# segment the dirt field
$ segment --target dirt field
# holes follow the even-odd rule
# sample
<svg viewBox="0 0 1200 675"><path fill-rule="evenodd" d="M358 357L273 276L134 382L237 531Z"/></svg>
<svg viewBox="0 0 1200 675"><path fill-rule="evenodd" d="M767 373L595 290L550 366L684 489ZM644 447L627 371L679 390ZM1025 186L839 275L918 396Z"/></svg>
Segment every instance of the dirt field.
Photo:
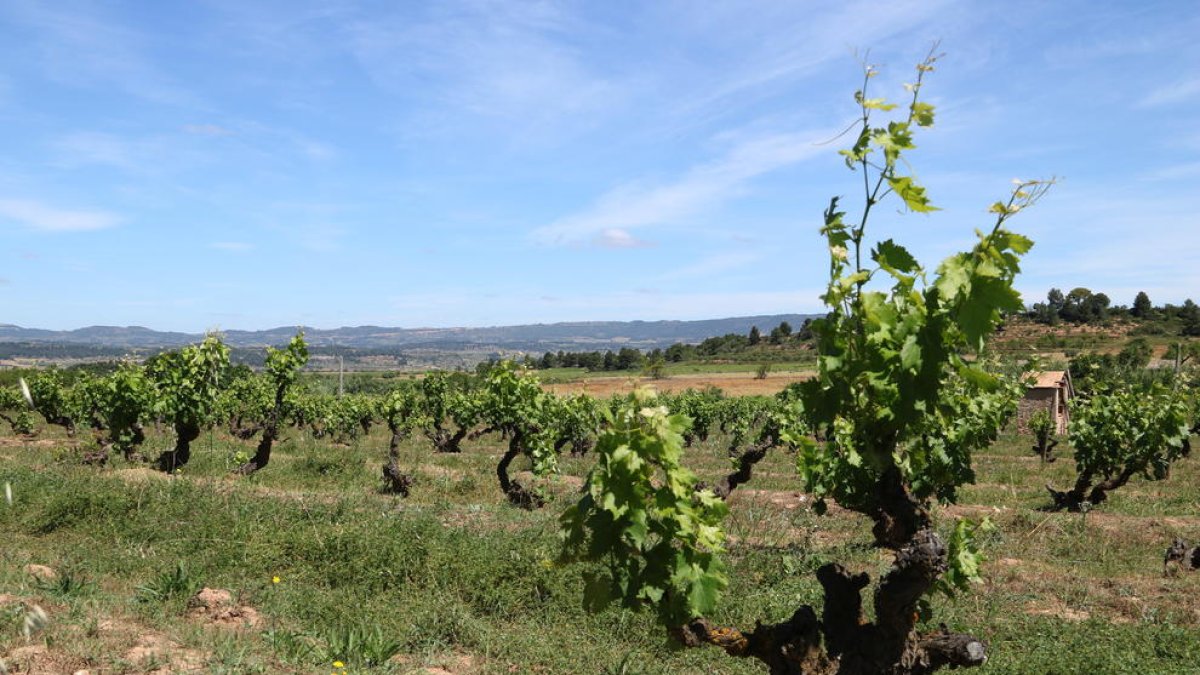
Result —
<svg viewBox="0 0 1200 675"><path fill-rule="evenodd" d="M690 388L701 389L711 386L720 387L727 395L773 395L792 383L808 379L812 376L812 372L788 372L772 373L765 379L755 379L755 372L739 373L690 374L674 375L665 379L655 380L645 377L634 378L620 377L595 377L576 382L545 385L547 389L557 394L572 393L586 393L593 396L605 397L615 393L627 393L640 386L650 386L661 391L677 392Z"/></svg>

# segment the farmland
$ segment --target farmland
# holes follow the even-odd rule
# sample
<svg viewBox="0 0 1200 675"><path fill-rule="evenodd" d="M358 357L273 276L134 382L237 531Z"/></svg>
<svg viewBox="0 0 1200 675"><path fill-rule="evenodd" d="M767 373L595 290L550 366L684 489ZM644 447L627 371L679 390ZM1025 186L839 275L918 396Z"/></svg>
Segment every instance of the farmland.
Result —
<svg viewBox="0 0 1200 675"><path fill-rule="evenodd" d="M13 484L13 505L0 507L2 632L0 647L11 672L167 672L191 667L209 672L321 672L339 659L353 672L697 672L760 672L752 662L730 659L714 649L674 649L646 615L613 610L592 616L583 611L578 569L557 565L557 512L572 499L591 462L565 456L561 475L549 481L550 507L532 512L512 507L495 488L491 470L504 447L496 438L467 443L462 454L434 454L422 440L404 443L402 461L415 469L414 489L407 500L378 492L378 468L386 455L387 435L377 431L344 447L290 432L268 468L245 480L229 476L234 454L245 444L217 431L202 436L193 463L174 477L121 462L103 470L80 466L71 457L69 440L46 429L33 441L6 436L0 443L1 480ZM998 528L985 539L984 583L953 601L937 600L938 620L988 639L992 656L985 672L1188 673L1200 655L1200 574L1163 577L1161 553L1175 536L1200 540L1200 468L1193 460L1180 463L1166 482L1133 484L1092 514L1046 513L1045 483L1070 481L1069 460L1044 466L1028 451L1029 439L1009 434L976 458L978 482L963 489L959 505L938 510L940 528L959 515L988 516ZM732 587L717 619L742 625L786 615L797 602L815 602L821 592L811 572L828 559L844 560L857 571L880 572L886 565L863 520L836 508L818 517L799 487L791 455L781 452L764 459L751 484L733 494L728 527ZM687 465L710 482L727 469L723 437L716 436L686 452ZM200 586L229 590L235 615L213 620L185 603ZM29 646L20 636L21 608L35 603L46 609L50 619L43 640ZM41 582L25 570L31 563L53 567L58 579ZM166 593L149 590L163 587L182 563L181 591ZM152 434L149 446L169 446L170 438Z"/></svg>

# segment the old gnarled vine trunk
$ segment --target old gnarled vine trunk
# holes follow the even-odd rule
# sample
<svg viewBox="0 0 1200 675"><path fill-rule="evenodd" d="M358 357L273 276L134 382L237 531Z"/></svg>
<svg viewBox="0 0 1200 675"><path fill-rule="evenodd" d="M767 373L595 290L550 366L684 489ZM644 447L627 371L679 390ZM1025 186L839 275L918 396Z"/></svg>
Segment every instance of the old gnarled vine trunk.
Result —
<svg viewBox="0 0 1200 675"><path fill-rule="evenodd" d="M873 598L876 620L868 622L863 611L863 592L871 582L867 574L853 574L837 563L826 564L816 572L824 591L824 606L819 619L813 607L802 606L786 622L758 626L750 634L729 627L717 627L703 617L672 632L685 646L716 645L732 656L754 658L766 664L773 675L922 675L946 667L972 667L986 663L986 643L973 636L941 630L924 633L917 630L918 603L948 568L948 548L931 525L927 510L907 492L894 466L883 473L877 485L879 509L873 513L876 544L897 551L891 568L876 585Z"/></svg>
<svg viewBox="0 0 1200 675"><path fill-rule="evenodd" d="M1072 512L1079 512L1107 501L1108 493L1125 485L1135 475L1140 471L1136 466L1128 466L1119 473L1109 477L1097 483L1093 474L1087 471L1080 473L1074 486L1070 490L1062 491L1056 490L1048 483L1046 487L1053 501L1051 510L1061 510L1065 509Z"/></svg>
<svg viewBox="0 0 1200 675"><path fill-rule="evenodd" d="M283 407L286 390L285 385L277 385L273 405L262 428L262 436L253 457L247 462L234 469L234 473L242 475L249 475L267 466L274 443L278 438L279 421L283 413Z"/></svg>
<svg viewBox="0 0 1200 675"><path fill-rule="evenodd" d="M541 508L546 503L542 497L509 476L509 469L512 461L524 451L524 432L514 429L509 439L509 446L497 466L497 475L501 489L510 503L525 509Z"/></svg>
<svg viewBox="0 0 1200 675"><path fill-rule="evenodd" d="M191 421L184 421L175 423L176 441L175 445L171 450L163 452L155 461L155 465L159 470L170 473L187 464L190 459L190 451L191 443L197 439L201 432L199 424Z"/></svg>
<svg viewBox="0 0 1200 675"><path fill-rule="evenodd" d="M812 607L801 607L784 623L757 626L755 630L745 634L735 628L716 627L705 619L697 619L675 631L675 637L688 646L711 644L724 649L730 656L755 658L767 665L771 675L922 675L946 667L972 667L986 663L986 643L972 636L941 630L923 633L916 630L917 602L946 569L946 546L933 530L922 530L896 557L893 567L881 580L873 596L877 619L868 623L862 610L862 592L870 582L866 574L854 575L836 563L827 564L816 572L825 594L825 605L819 622Z"/></svg>
<svg viewBox="0 0 1200 675"><path fill-rule="evenodd" d="M404 436L404 431L393 421L388 422L391 433L389 447L388 462L383 465L382 470L384 485L384 491L407 497L413 484L413 477L409 474L402 471L399 464L399 446Z"/></svg>
<svg viewBox="0 0 1200 675"><path fill-rule="evenodd" d="M470 432L469 427L463 427L452 433L439 425L435 429L430 438L434 445L437 452L442 453L461 453L461 442L467 437Z"/></svg>

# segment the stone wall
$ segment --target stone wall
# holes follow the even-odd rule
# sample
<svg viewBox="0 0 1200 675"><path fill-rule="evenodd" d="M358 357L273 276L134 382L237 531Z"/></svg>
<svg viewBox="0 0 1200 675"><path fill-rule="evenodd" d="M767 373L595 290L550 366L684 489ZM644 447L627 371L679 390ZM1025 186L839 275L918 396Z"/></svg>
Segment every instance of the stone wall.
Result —
<svg viewBox="0 0 1200 675"><path fill-rule="evenodd" d="M1035 388L1027 391L1018 406L1016 421L1018 431L1022 433L1030 433L1028 422L1032 415L1039 410L1045 410L1051 415L1051 419L1057 421L1058 428L1055 432L1061 434L1065 429L1065 421L1058 419L1055 409L1057 399L1056 394L1058 390L1045 388Z"/></svg>

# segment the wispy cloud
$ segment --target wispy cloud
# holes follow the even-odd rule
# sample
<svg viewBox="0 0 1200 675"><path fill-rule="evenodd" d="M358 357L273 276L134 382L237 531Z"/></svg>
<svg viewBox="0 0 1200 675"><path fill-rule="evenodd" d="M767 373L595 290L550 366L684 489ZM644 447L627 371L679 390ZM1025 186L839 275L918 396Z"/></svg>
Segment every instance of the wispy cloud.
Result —
<svg viewBox="0 0 1200 675"><path fill-rule="evenodd" d="M341 239L348 233L345 228L337 224L325 222L318 222L308 224L287 226L283 227L300 247L313 252L325 253L341 249Z"/></svg>
<svg viewBox="0 0 1200 675"><path fill-rule="evenodd" d="M749 252L732 252L712 255L704 258L694 263L668 271L659 276L658 280L665 282L707 277L746 266L761 259L761 255Z"/></svg>
<svg viewBox="0 0 1200 675"><path fill-rule="evenodd" d="M134 147L138 144L110 134L93 132L78 132L64 136L53 143L54 153L57 157L56 164L70 168L94 164L114 166L129 169L134 168L138 165L137 155L144 155L144 148Z"/></svg>
<svg viewBox="0 0 1200 675"><path fill-rule="evenodd" d="M1131 302L1138 286L1153 289L1165 301L1178 301L1200 289L1200 217L1195 214L1194 199L1188 194L1150 196L1131 192L1126 188L1106 191L1102 186L1064 189L1061 196L1052 195L1030 213L1036 226L1029 230L1036 245L1021 276L1021 286L1032 289L1039 300L1051 285L1066 289L1083 286L1107 293L1116 302ZM1153 209L1147 210L1147 203L1153 203Z"/></svg>
<svg viewBox="0 0 1200 675"><path fill-rule="evenodd" d="M255 247L252 243L236 241L222 241L210 244L210 248L231 252L240 253L252 251Z"/></svg>
<svg viewBox="0 0 1200 675"><path fill-rule="evenodd" d="M620 249L643 248L654 246L653 242L640 239L623 229L617 228L607 228L596 235L592 241L593 245L601 248Z"/></svg>
<svg viewBox="0 0 1200 675"><path fill-rule="evenodd" d="M835 3L766 3L749 12L739 3L676 3L667 10L671 18L690 39L701 41L707 46L703 56L692 55L694 72L702 72L708 80L684 93L673 110L675 119L690 124L746 110L747 104L794 92L798 82L841 60L848 61L854 47L878 45L952 13L955 8L949 0L899 0L882 4L868 0L851 0ZM674 83L664 82L659 85L672 88Z"/></svg>
<svg viewBox="0 0 1200 675"><path fill-rule="evenodd" d="M142 178L155 177L191 170L224 159L217 151L202 140L178 134L142 135L126 135L94 131L77 131L62 135L49 143L48 163L55 168L76 169L94 166L113 167Z"/></svg>
<svg viewBox="0 0 1200 675"><path fill-rule="evenodd" d="M1142 176L1142 180L1151 181L1165 181L1190 179L1200 176L1200 162L1185 162L1161 167L1147 173Z"/></svg>
<svg viewBox="0 0 1200 675"><path fill-rule="evenodd" d="M331 159L337 156L337 150L333 145L319 141L314 140L301 137L294 137L293 141L300 152L309 159L322 161Z"/></svg>
<svg viewBox="0 0 1200 675"><path fill-rule="evenodd" d="M1138 102L1138 107L1156 107L1183 103L1200 96L1200 77L1194 77L1189 79L1184 79L1156 88Z"/></svg>
<svg viewBox="0 0 1200 675"><path fill-rule="evenodd" d="M228 136L233 134L233 131L229 129L216 124L208 123L200 124L186 124L181 127L181 130L188 134L195 135L215 137Z"/></svg>
<svg viewBox="0 0 1200 675"><path fill-rule="evenodd" d="M113 87L137 98L155 103L194 106L200 103L197 97L163 72L140 52L140 47L145 41L141 34L96 12L89 12L77 4L68 9L62 5L17 0L0 5L0 11L12 20L33 30L39 53L39 61L52 78L78 86L97 88Z"/></svg>
<svg viewBox="0 0 1200 675"><path fill-rule="evenodd" d="M813 133L781 133L743 140L719 160L694 167L675 181L667 184L649 187L630 185L617 188L600 197L592 207L534 230L531 237L539 243L554 245L575 244L586 240L592 235L612 230L628 231L635 228L676 223L703 210L713 208L741 193L750 181L762 175L802 161L826 151L815 143L829 136L828 132Z"/></svg>
<svg viewBox="0 0 1200 675"><path fill-rule="evenodd" d="M30 229L48 232L86 231L106 229L118 225L122 219L115 214L106 211L94 210L68 210L50 206L35 201L22 199L0 199L0 219L11 221Z"/></svg>
<svg viewBox="0 0 1200 675"><path fill-rule="evenodd" d="M424 16L412 16L411 5L389 16L366 16L348 24L352 52L368 75L383 89L404 94L418 86L425 92L418 106L436 106L480 117L495 118L526 128L541 128L557 123L586 124L590 116L621 103L626 97L626 88L587 65L577 45L591 28L557 3L470 3L428 5Z"/></svg>

